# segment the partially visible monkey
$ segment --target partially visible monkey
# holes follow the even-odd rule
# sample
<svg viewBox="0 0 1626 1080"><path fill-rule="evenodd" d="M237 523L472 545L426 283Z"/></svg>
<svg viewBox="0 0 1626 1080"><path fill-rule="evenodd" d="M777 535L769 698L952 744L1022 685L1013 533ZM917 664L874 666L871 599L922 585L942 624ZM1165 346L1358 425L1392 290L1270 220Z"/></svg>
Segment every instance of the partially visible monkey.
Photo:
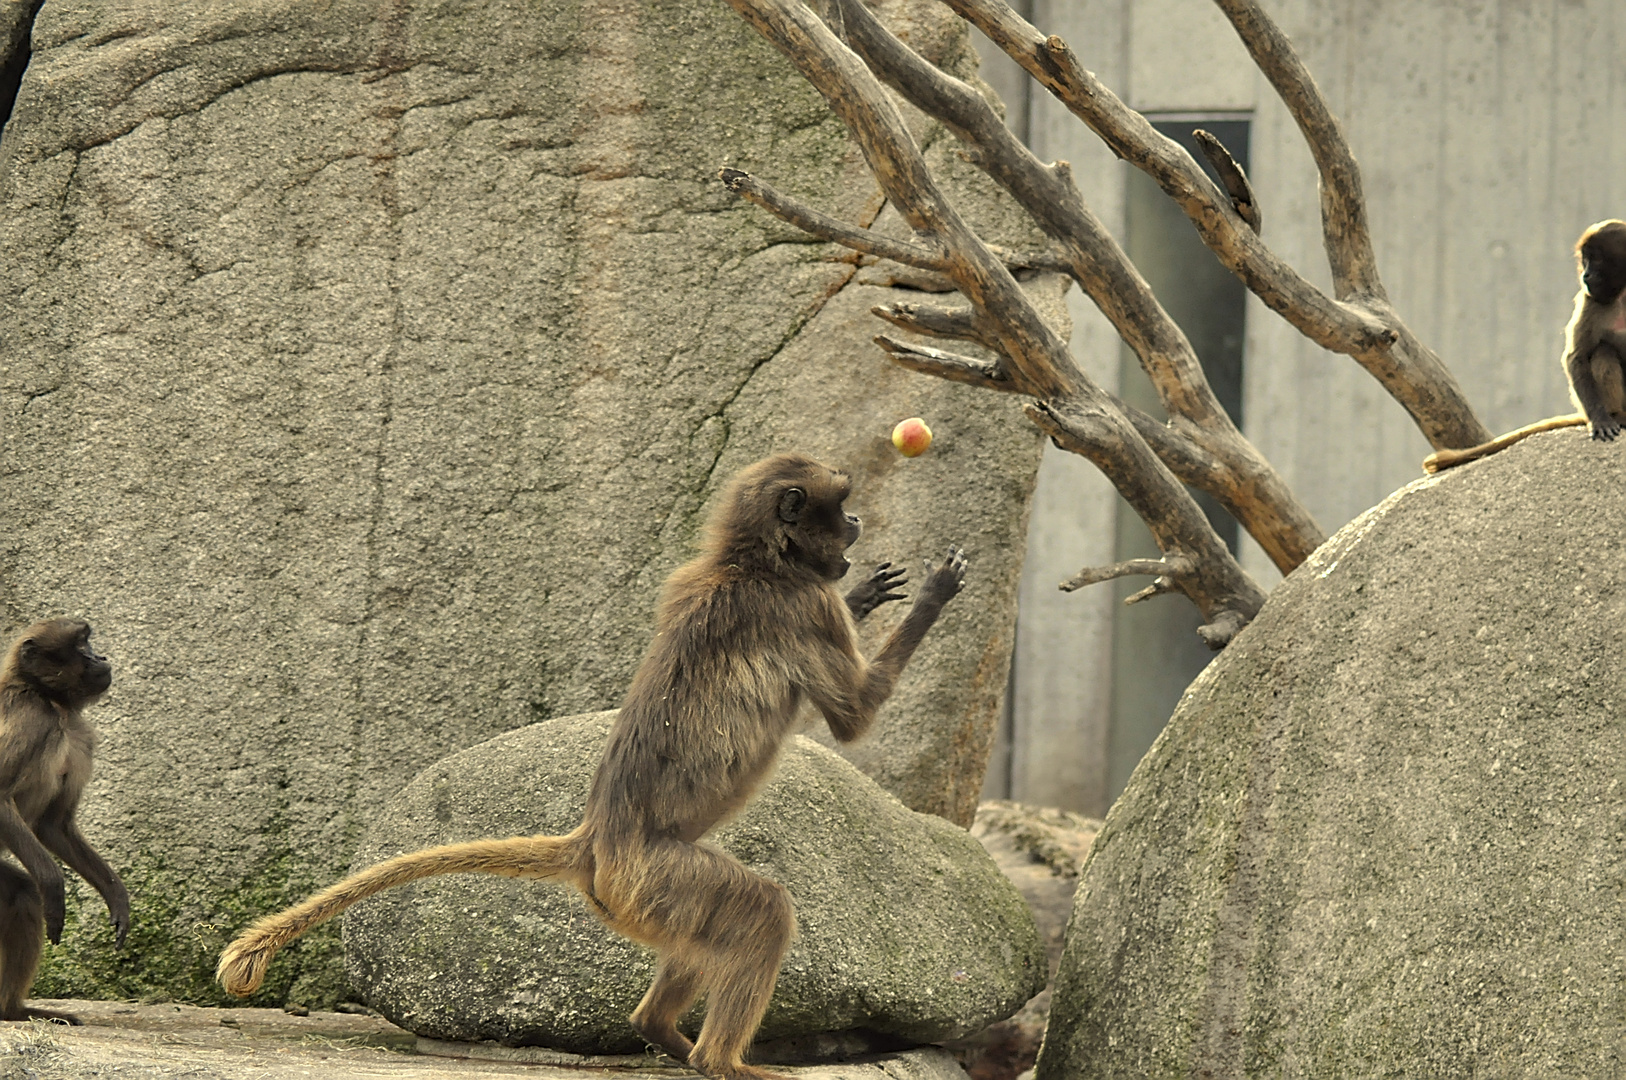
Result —
<svg viewBox="0 0 1626 1080"><path fill-rule="evenodd" d="M1581 285L1575 300L1575 309L1565 331L1565 347L1562 362L1577 414L1549 418L1509 432L1489 442L1469 449L1436 451L1424 460L1423 467L1429 474L1495 453L1537 432L1587 424L1594 440L1612 441L1622 432L1620 420L1626 417L1626 312L1626 222L1612 219L1591 225L1575 244Z"/></svg>
<svg viewBox="0 0 1626 1080"><path fill-rule="evenodd" d="M108 906L117 946L122 946L129 924L129 900L124 884L79 832L75 818L81 794L91 774L97 736L80 714L111 685L111 664L90 647L91 626L80 619L57 618L32 624L13 642L0 665L0 839L25 869L0 861L0 1020L49 1019L80 1024L72 1014L24 1006L41 957L43 936L58 944L65 920L64 880L53 854L96 888Z"/></svg>
<svg viewBox="0 0 1626 1080"><path fill-rule="evenodd" d="M259 921L227 946L217 976L228 991L241 997L257 989L274 954L304 931L380 890L439 873L480 872L568 882L578 888L608 927L657 951L656 978L629 1021L647 1041L709 1076L731 1080L771 1076L741 1061L768 1003L796 922L787 890L699 839L745 804L769 774L802 702L812 702L841 742L862 736L924 636L963 584L967 561L957 547L929 574L912 609L870 662L857 653L853 619L894 598L904 573L885 564L844 599L834 586L850 567L843 553L860 535L860 520L842 510L850 489L847 476L800 455L780 455L749 466L732 481L709 522L700 554L669 577L657 608L655 637L633 680L590 787L582 824L569 834L475 841L402 855L353 876L293 907ZM679 1032L675 1022L704 994L708 1011L695 1043Z"/></svg>

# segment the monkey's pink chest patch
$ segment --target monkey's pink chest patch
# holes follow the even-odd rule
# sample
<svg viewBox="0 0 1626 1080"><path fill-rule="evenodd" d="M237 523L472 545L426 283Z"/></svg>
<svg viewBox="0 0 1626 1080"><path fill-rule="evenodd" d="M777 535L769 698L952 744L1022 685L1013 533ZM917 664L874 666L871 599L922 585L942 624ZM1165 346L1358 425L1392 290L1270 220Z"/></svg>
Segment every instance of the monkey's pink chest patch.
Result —
<svg viewBox="0 0 1626 1080"><path fill-rule="evenodd" d="M1611 324L1610 329L1616 333L1626 333L1626 305L1617 304L1616 309L1615 316Z"/></svg>

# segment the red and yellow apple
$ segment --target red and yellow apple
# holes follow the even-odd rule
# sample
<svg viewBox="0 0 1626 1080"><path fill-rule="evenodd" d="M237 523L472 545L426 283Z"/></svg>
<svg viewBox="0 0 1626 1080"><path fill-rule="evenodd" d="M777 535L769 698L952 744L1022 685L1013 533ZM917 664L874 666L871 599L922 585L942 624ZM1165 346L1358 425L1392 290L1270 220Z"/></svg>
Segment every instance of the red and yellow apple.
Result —
<svg viewBox="0 0 1626 1080"><path fill-rule="evenodd" d="M915 457L925 452L931 444L933 436L931 431L922 418L912 417L897 424L893 430L891 438L894 445L904 457Z"/></svg>

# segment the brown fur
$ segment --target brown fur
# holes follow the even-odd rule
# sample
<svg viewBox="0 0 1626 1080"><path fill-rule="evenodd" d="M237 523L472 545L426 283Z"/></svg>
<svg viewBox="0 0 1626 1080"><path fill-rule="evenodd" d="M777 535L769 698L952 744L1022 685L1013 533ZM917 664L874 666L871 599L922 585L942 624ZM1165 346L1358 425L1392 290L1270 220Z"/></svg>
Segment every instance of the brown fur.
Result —
<svg viewBox="0 0 1626 1080"><path fill-rule="evenodd" d="M1562 427L1587 425L1594 440L1612 441L1621 433L1621 420L1626 418L1626 289L1626 222L1612 219L1596 223L1583 232L1575 247L1581 287L1576 294L1574 311L1566 327L1562 363L1577 413L1551 418L1522 427L1474 448L1439 450L1423 460L1424 470L1432 473L1500 451L1533 434Z"/></svg>
<svg viewBox="0 0 1626 1080"><path fill-rule="evenodd" d="M339 883L302 904L259 921L226 949L219 964L219 980L233 995L257 989L273 954L305 930L379 890L434 874L472 871L565 881L580 889L608 927L657 951L658 974L630 1022L648 1041L711 1077L740 1078L765 1076L741 1061L765 1010L796 923L787 891L699 840L748 801L770 772L802 702L818 707L838 740L862 736L924 635L962 584L966 559L956 548L929 576L909 614L869 663L857 651L853 619L897 596L903 573L884 564L844 599L834 587L849 567L843 552L859 535L859 522L841 508L849 488L846 476L802 456L782 455L752 465L733 480L709 524L700 555L668 578L657 609L655 636L627 694L591 785L582 824L568 835L456 844L400 856ZM707 1017L694 1044L677 1029L676 1021L703 994L708 1000Z"/></svg>
<svg viewBox="0 0 1626 1080"><path fill-rule="evenodd" d="M36 973L44 937L59 943L65 916L64 880L53 854L96 888L108 905L117 945L122 945L129 923L128 895L120 879L80 834L75 819L80 796L91 774L97 735L80 713L103 694L111 683L111 666L88 646L91 629L83 620L60 618L32 624L13 642L0 666L0 829L0 839L25 869L0 862L0 1020L40 1018L80 1023L73 1015L23 1005Z"/></svg>

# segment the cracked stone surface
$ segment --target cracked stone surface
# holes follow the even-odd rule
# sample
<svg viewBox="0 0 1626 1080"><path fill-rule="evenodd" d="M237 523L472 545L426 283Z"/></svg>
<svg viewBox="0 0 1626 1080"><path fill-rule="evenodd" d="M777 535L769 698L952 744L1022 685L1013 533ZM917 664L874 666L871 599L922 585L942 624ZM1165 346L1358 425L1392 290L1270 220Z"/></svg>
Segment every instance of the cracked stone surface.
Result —
<svg viewBox="0 0 1626 1080"><path fill-rule="evenodd" d="M1539 435L1493 457L1411 484L1342 529L1278 586L1258 618L1198 677L1109 814L1082 871L1038 1070L1038 1078L1183 1076L1408 1077L1620 1076L1626 1065L1626 804L1619 789L1626 774L1625 572L1620 537L1626 526L1626 454L1573 429Z"/></svg>
<svg viewBox="0 0 1626 1080"><path fill-rule="evenodd" d="M748 169L851 221L874 221L882 206L843 129L795 72L722 5L655 0L401 2L51 0L33 27L33 52L0 153L0 630L60 611L89 617L117 668L113 693L92 713L104 736L84 826L133 886L135 923L125 952L112 953L100 903L87 887L71 892L67 936L45 959L39 993L211 999L214 954L233 930L335 878L384 799L432 761L538 719L614 706L644 648L658 583L689 554L707 499L731 470L771 450L800 448L852 469L866 529L854 561L919 563L957 540L974 558L968 588L928 640L857 762L914 808L970 821L977 785L949 783L956 766L985 760L1005 682L1027 509L1040 443L1013 399L891 369L868 339L883 328L867 307L897 296L882 266L863 271L727 194L714 179L720 164ZM296 946L257 1002L333 1002L347 995L331 929ZM915 125L968 215L1005 243L1024 243L1016 217L918 116ZM964 37L935 2L891 0L884 6L918 45L957 71L972 63ZM905 462L885 442L893 422L918 413L938 432L930 454ZM894 604L865 627L871 644L902 614ZM1032 285L1058 312L1059 286L1041 278Z"/></svg>
<svg viewBox="0 0 1626 1080"><path fill-rule="evenodd" d="M962 1037L1011 1014L1043 987L1048 971L1044 949L1025 899L971 834L937 817L912 812L839 756L803 737L788 742L775 776L737 820L716 831L715 844L790 891L799 931L785 959L759 1038L769 1042L840 1031L862 1033L860 1044L878 1048ZM654 977L653 954L605 929L574 888L484 875L447 875L387 891L359 904L344 917L345 958L353 987L391 1020L427 1038L544 1046L586 1054L635 1052L644 1044L626 1021ZM427 768L380 812L356 856L355 871L406 851L480 837L566 833L578 824L596 760L616 713L553 719L500 737ZM697 1033L703 1005L684 1028Z"/></svg>

